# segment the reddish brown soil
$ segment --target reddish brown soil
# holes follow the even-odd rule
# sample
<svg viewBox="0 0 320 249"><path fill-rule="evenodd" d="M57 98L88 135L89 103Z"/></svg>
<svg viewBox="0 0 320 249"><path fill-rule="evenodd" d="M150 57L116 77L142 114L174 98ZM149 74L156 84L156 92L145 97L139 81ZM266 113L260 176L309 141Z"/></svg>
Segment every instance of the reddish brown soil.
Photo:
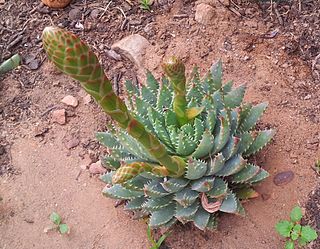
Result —
<svg viewBox="0 0 320 249"><path fill-rule="evenodd" d="M194 21L194 4L177 1L172 4L161 4L156 12L145 14L136 8L127 12L129 17L136 20L144 16L143 22L131 30L119 31L123 19L116 7L123 7L123 3L112 4L103 21L84 18L84 24L96 27L78 33L98 50L100 45L100 56L109 71L108 75L112 78L121 70L124 79L134 76L135 70L130 62L115 62L105 56L101 43L107 48L122 37L134 31L146 36L154 45L158 56L165 58L173 54L183 58L190 73L193 65L199 65L203 73L218 57L223 59L226 79L234 79L236 84L247 83L248 89L245 100L255 102L269 101L269 107L259 126L274 127L277 131L274 142L256 156L256 160L270 172L271 177L257 188L262 196L245 204L247 218L228 215L221 217L218 232L202 232L189 225L177 225L165 244L170 248L274 249L282 248L283 242L273 229L276 222L287 217L292 207L298 203L304 207L309 193L314 190L318 179L311 167L320 155L319 104L319 86L312 81L310 70L298 58L288 57L283 48L287 41L282 33L271 39L261 38L269 31L268 27L254 19L240 18L216 3L216 16L211 26L202 26ZM146 224L142 221L136 221L120 207L114 208L115 202L100 195L103 185L96 177L91 177L86 170L76 179L83 164L90 158L95 161L103 150L95 141L93 132L103 129L107 120L95 103L85 105L83 98L85 94L75 82L57 73L46 60L36 72L22 67L7 75L0 82L1 145L6 149L4 164L13 174L3 174L0 178L0 195L3 199L0 203L0 248L10 249L49 248L120 248L149 248L146 233ZM50 24L47 15L36 12L30 15L36 20L28 28L28 41L36 43L29 50L19 46L11 51L21 51L23 55L37 52L37 59L45 58L40 45L33 40L43 27ZM43 233L44 228L50 224L48 217L52 211L57 211L71 228L71 235L63 236L55 232ZM275 186L272 179L276 173L291 169L295 174L294 180L285 186ZM62 107L67 109L67 125L51 124L51 110ZM12 21L19 8L37 7L37 3L25 0L18 3L8 0L5 6L12 4L17 8L6 13ZM67 108L60 101L67 94L71 94L79 99L80 104L76 109ZM64 20L73 6L51 14L54 23L59 24L57 16ZM77 1L79 7L88 2L89 10L100 7L105 8L106 4L93 1ZM69 150L65 148L65 141L75 137L81 141L76 148ZM142 30L149 22L155 34L148 35ZM162 70L157 64L153 69L158 73ZM110 26L110 30L98 28L98 24L102 27ZM182 14L187 14L185 18L176 18ZM148 60L153 62L149 54Z"/></svg>

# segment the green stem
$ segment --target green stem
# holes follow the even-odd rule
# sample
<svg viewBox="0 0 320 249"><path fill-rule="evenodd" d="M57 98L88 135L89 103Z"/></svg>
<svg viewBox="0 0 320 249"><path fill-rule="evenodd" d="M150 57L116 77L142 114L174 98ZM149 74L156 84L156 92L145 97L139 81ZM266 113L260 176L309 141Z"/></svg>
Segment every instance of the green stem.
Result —
<svg viewBox="0 0 320 249"><path fill-rule="evenodd" d="M11 70L12 70L18 66L19 66L21 58L20 60L20 58L19 54L16 54L14 55L10 58L2 63L0 66L0 75L5 73Z"/></svg>

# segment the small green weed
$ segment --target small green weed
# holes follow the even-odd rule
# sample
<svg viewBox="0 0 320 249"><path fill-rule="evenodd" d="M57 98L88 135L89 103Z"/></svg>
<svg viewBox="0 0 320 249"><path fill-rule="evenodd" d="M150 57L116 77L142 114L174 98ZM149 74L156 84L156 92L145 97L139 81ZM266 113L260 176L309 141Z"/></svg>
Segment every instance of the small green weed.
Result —
<svg viewBox="0 0 320 249"><path fill-rule="evenodd" d="M152 0L140 0L140 8L144 10L150 11L151 10Z"/></svg>
<svg viewBox="0 0 320 249"><path fill-rule="evenodd" d="M320 159L318 159L317 161L316 159L314 166L311 167L316 173L319 177L320 175Z"/></svg>
<svg viewBox="0 0 320 249"><path fill-rule="evenodd" d="M316 231L312 228L309 226L301 226L300 222L302 218L302 212L301 207L297 206L292 209L292 210L290 214L290 220L283 220L277 223L275 227L277 232L282 236L286 238L287 238L287 240L284 248L287 249L294 249L295 247L296 241L299 247L300 247L304 246L313 241L317 239L318 236Z"/></svg>
<svg viewBox="0 0 320 249"><path fill-rule="evenodd" d="M314 169L319 176L320 174L320 159L316 160Z"/></svg>
<svg viewBox="0 0 320 249"><path fill-rule="evenodd" d="M45 228L45 232L47 232L51 230L58 230L61 234L65 234L70 232L70 229L68 225L63 223L62 224L62 219L60 215L58 213L54 212L52 212L50 216L50 220L54 223L53 226L51 226L47 228Z"/></svg>
<svg viewBox="0 0 320 249"><path fill-rule="evenodd" d="M152 249L159 249L161 245L164 241L170 234L171 233L166 233L161 236L157 242L154 238L153 239L152 232L150 226L148 226L147 233L148 239L152 245L153 246L149 248Z"/></svg>

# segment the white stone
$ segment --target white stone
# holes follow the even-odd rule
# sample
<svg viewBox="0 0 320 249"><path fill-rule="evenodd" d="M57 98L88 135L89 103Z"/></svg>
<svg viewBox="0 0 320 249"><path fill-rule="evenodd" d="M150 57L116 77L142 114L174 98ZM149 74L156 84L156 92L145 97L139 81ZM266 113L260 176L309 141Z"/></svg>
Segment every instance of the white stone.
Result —
<svg viewBox="0 0 320 249"><path fill-rule="evenodd" d="M66 113L65 109L61 109L59 110L54 110L52 113L52 117L51 119L53 123L57 123L62 125L66 123Z"/></svg>
<svg viewBox="0 0 320 249"><path fill-rule="evenodd" d="M92 99L90 95L88 93L87 95L83 97L83 101L85 105L89 105L92 101Z"/></svg>
<svg viewBox="0 0 320 249"><path fill-rule="evenodd" d="M211 23L214 16L215 16L215 12L213 7L209 5L204 3L201 3L196 6L195 20L200 23L206 25Z"/></svg>
<svg viewBox="0 0 320 249"><path fill-rule="evenodd" d="M147 48L151 45L147 39L142 36L138 34L133 34L128 36L117 42L111 46L112 50L124 56L130 60L139 68L143 68L144 61L143 56L144 55Z"/></svg>
<svg viewBox="0 0 320 249"><path fill-rule="evenodd" d="M64 97L61 101L63 103L69 106L76 107L78 106L78 100L74 97L72 95L68 95Z"/></svg>

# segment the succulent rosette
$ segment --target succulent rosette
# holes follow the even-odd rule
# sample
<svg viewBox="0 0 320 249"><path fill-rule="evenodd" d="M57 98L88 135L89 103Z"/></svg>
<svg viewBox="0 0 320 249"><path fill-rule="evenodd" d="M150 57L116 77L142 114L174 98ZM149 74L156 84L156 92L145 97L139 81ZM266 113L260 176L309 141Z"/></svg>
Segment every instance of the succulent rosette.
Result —
<svg viewBox="0 0 320 249"><path fill-rule="evenodd" d="M242 102L246 88L244 84L234 88L232 80L222 84L222 61L215 63L204 77L200 77L197 68L193 70L190 80L186 80L185 66L179 59L172 57L163 67L166 76L160 82L148 71L146 83L138 87L127 81L125 85L127 96L125 101L114 93L111 83L105 75L97 58L87 45L73 34L55 27L47 27L43 33L43 44L50 60L63 72L78 80L86 91L92 95L114 122L106 132L98 132L96 136L101 143L108 148L109 153L103 157L103 164L110 170L100 178L107 184L102 193L111 198L126 200L125 210L138 211L143 216L149 216L150 227L169 227L178 221L183 223L192 222L200 229L214 229L217 224L217 216L221 213L231 213L243 215L245 211L240 201L256 196L254 186L268 177L268 173L257 165L248 162L248 158L262 149L273 138L274 130L255 130L256 124L267 107L267 102L255 105Z"/></svg>

